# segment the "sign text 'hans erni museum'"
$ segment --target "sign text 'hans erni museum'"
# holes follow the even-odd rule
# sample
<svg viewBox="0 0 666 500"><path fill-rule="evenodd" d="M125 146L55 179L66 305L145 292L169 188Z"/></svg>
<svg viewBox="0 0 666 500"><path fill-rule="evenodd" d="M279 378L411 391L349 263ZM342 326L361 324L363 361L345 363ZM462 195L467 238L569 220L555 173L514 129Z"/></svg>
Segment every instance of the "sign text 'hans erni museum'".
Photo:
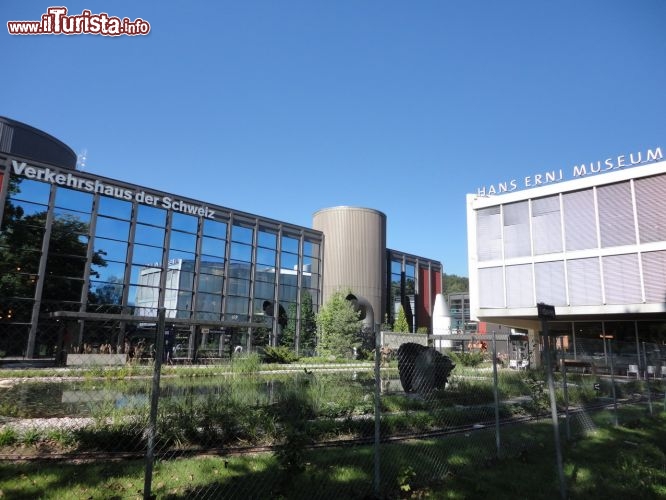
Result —
<svg viewBox="0 0 666 500"><path fill-rule="evenodd" d="M28 125L6 118L0 118L0 352L6 358L61 358L63 354L107 350L122 353L141 342L154 343L157 312L165 309L172 344L179 347L178 356L191 360L229 357L234 350L252 351L267 345L286 345L301 353L314 353L317 341L313 318L323 303L338 290L349 289L357 302L364 304L364 326L373 332L384 319L392 320L400 305L405 308L411 330L431 325L434 297L442 291L442 265L438 261L386 248L386 215L375 209L344 206L321 209L314 214L312 229L112 179L76 169L76 154L58 139Z"/></svg>
<svg viewBox="0 0 666 500"><path fill-rule="evenodd" d="M580 356L586 345L604 338L633 349L642 342L663 343L666 339L666 194L666 166L660 146L651 149L573 166L567 180L562 170L517 179L478 189L476 194L467 194L468 248L471 316L477 320L499 323L525 333L538 345L540 326L537 304L553 305L556 317L550 324L550 332L560 343L567 356Z"/></svg>
<svg viewBox="0 0 666 500"><path fill-rule="evenodd" d="M628 154L596 161L574 165L567 175L564 169L552 170L523 177L519 179L512 179L487 186L479 187L477 191L477 196L489 196L511 192L521 189L537 187L552 183L611 171L656 162L664 158L660 147L644 151L640 151Z"/></svg>

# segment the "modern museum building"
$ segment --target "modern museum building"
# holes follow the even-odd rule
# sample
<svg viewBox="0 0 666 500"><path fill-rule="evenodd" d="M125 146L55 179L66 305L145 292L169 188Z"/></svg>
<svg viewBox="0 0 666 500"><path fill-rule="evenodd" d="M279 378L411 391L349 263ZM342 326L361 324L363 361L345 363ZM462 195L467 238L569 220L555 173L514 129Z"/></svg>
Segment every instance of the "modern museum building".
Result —
<svg viewBox="0 0 666 500"><path fill-rule="evenodd" d="M643 342L661 346L666 340L666 164L660 147L572 166L571 170L559 169L479 188L477 193L467 195L468 250L471 316L475 319L506 325L529 335L532 347L539 344L538 333L543 327L537 303L554 307L555 317L548 320L549 334L559 339L564 350L573 355L587 344L595 346L596 355L604 351L606 339L638 353Z"/></svg>
<svg viewBox="0 0 666 500"><path fill-rule="evenodd" d="M313 215L313 227L304 227L157 190L77 169L77 156L71 148L49 134L10 118L0 119L0 358L56 358L63 352L122 352L138 338L150 342L158 312L164 309L172 344L181 350L174 354L186 359L228 356L232 349L251 351L263 346L285 344L302 353L315 351L317 338L314 316L334 291L350 291L355 304L363 304L366 326L376 330L382 322L393 319L398 304L404 307L413 330L430 326L435 296L442 292L443 267L438 261L386 248L386 216L377 210L345 206L322 209Z"/></svg>

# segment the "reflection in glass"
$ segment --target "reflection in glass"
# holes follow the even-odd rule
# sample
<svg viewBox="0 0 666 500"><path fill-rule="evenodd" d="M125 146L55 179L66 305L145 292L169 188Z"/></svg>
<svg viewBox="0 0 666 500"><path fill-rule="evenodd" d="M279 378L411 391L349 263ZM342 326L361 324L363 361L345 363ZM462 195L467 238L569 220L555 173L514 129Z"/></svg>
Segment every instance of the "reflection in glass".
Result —
<svg viewBox="0 0 666 500"><path fill-rule="evenodd" d="M219 294L198 293L197 298L196 311L195 318L202 320L219 320L221 309L222 300Z"/></svg>
<svg viewBox="0 0 666 500"><path fill-rule="evenodd" d="M133 248L132 264L150 265L154 265L154 267L160 267L162 260L162 255L163 249L158 247L135 244Z"/></svg>
<svg viewBox="0 0 666 500"><path fill-rule="evenodd" d="M47 206L23 201L8 200L6 207L8 207L5 211L3 222L3 229L9 221L10 218L22 219L33 224L41 225L45 222Z"/></svg>
<svg viewBox="0 0 666 500"><path fill-rule="evenodd" d="M296 302L298 294L298 288L295 286L290 286L281 283L279 290L280 302Z"/></svg>
<svg viewBox="0 0 666 500"><path fill-rule="evenodd" d="M256 259L258 265L263 265L271 267L275 266L276 255L276 251L263 248L257 248L257 254Z"/></svg>
<svg viewBox="0 0 666 500"><path fill-rule="evenodd" d="M319 257L319 244L315 242L306 241L304 242L303 253L304 255L312 257Z"/></svg>
<svg viewBox="0 0 666 500"><path fill-rule="evenodd" d="M226 304L225 309L228 317L230 315L247 315L248 311L249 299L246 297L234 297L230 296L226 298Z"/></svg>
<svg viewBox="0 0 666 500"><path fill-rule="evenodd" d="M103 281L111 281L120 280L121 282L124 276L125 264L124 262L116 262L107 260L104 265L97 265L93 264L91 267L91 277Z"/></svg>
<svg viewBox="0 0 666 500"><path fill-rule="evenodd" d="M8 303L13 302L14 297L33 299L37 280L37 274L3 272L4 282L8 282L11 280L10 286L3 286L5 289L0 297L10 295L12 298L0 306L0 316L3 316L1 319L5 319L4 315L9 314L4 310ZM4 266L0 265L0 271L4 271ZM9 312L10 320L13 315Z"/></svg>
<svg viewBox="0 0 666 500"><path fill-rule="evenodd" d="M250 262L251 258L252 246L239 243L231 243L231 259L238 261Z"/></svg>
<svg viewBox="0 0 666 500"><path fill-rule="evenodd" d="M180 261L184 261L193 264L195 256L194 253L178 251L176 250L171 250L169 253L169 262Z"/></svg>
<svg viewBox="0 0 666 500"><path fill-rule="evenodd" d="M298 255L282 252L281 255L281 260L280 267L283 269L294 270L298 270Z"/></svg>
<svg viewBox="0 0 666 500"><path fill-rule="evenodd" d="M110 261L110 260L115 261L123 262L126 260L127 252L127 241L119 241L102 238L95 238L94 243L94 250L100 254L105 260Z"/></svg>
<svg viewBox="0 0 666 500"><path fill-rule="evenodd" d="M80 302L83 283L82 279L69 278L58 276L54 276L48 275L45 280L42 298L45 301L61 301Z"/></svg>
<svg viewBox="0 0 666 500"><path fill-rule="evenodd" d="M280 276L280 283L281 285L292 286L297 286L298 278L296 274L297 273L281 273Z"/></svg>
<svg viewBox="0 0 666 500"><path fill-rule="evenodd" d="M166 224L166 210L150 206L138 204L137 222L140 222L157 226L164 227Z"/></svg>
<svg viewBox="0 0 666 500"><path fill-rule="evenodd" d="M43 182L31 180L24 178L16 178L16 186L17 192L13 194L12 199L19 200L27 200L45 205L49 204L48 203L50 192L50 185Z"/></svg>
<svg viewBox="0 0 666 500"><path fill-rule="evenodd" d="M109 277L109 281L91 281L90 285L89 304L104 304L121 305L122 301L123 285L121 280L117 281L113 280L113 277Z"/></svg>
<svg viewBox="0 0 666 500"><path fill-rule="evenodd" d="M198 291L203 292L212 293L216 293L221 294L223 287L224 278L220 275L200 274L199 278Z"/></svg>
<svg viewBox="0 0 666 500"><path fill-rule="evenodd" d="M221 239L226 239L227 225L226 223L212 220L210 219L205 219L204 224L203 231L204 235Z"/></svg>
<svg viewBox="0 0 666 500"><path fill-rule="evenodd" d="M76 223L81 223L81 229L85 228L85 233L87 233L89 229L90 215L89 213L82 213L61 209L54 209L54 220L59 220L65 223L69 222Z"/></svg>
<svg viewBox="0 0 666 500"><path fill-rule="evenodd" d="M271 268L269 269L257 269L255 275L255 279L260 282L274 283L276 278L275 268Z"/></svg>
<svg viewBox="0 0 666 500"><path fill-rule="evenodd" d="M164 228L157 227L141 224L136 224L135 243L142 243L157 246L163 246L164 242L164 236L165 232Z"/></svg>
<svg viewBox="0 0 666 500"><path fill-rule="evenodd" d="M96 221L95 234L98 236L125 241L129 240L129 232L130 226L129 222L119 220L102 216L98 216Z"/></svg>
<svg viewBox="0 0 666 500"><path fill-rule="evenodd" d="M135 286L132 291L135 293L134 299L135 311L136 315L151 316L156 315L159 296L159 288L146 286Z"/></svg>
<svg viewBox="0 0 666 500"><path fill-rule="evenodd" d="M204 236L202 239L202 243L201 252L207 255L225 257L225 241L218 239L206 237Z"/></svg>
<svg viewBox="0 0 666 500"><path fill-rule="evenodd" d="M198 219L195 217L177 212L172 213L172 223L171 225L172 229L183 231L196 234L198 227Z"/></svg>
<svg viewBox="0 0 666 500"><path fill-rule="evenodd" d="M151 267L143 265L132 265L131 270L130 283L135 284L139 284L155 286L159 286L161 270L157 267Z"/></svg>
<svg viewBox="0 0 666 500"><path fill-rule="evenodd" d="M274 282L267 282L259 281L255 283L255 292L254 294L256 298L259 298L272 300L274 297L274 288L275 290Z"/></svg>
<svg viewBox="0 0 666 500"><path fill-rule="evenodd" d="M74 190L61 187L58 187L56 191L55 202L55 207L65 208L87 213L91 212L92 208L93 195L89 193Z"/></svg>
<svg viewBox="0 0 666 500"><path fill-rule="evenodd" d="M105 196L99 196L99 203L98 214L109 215L120 219L131 220L132 206L131 202Z"/></svg>
<svg viewBox="0 0 666 500"><path fill-rule="evenodd" d="M283 236L281 242L281 250L285 252L289 252L293 253L298 254L299 240L295 238L292 238L287 236Z"/></svg>
<svg viewBox="0 0 666 500"><path fill-rule="evenodd" d="M172 231L170 238L170 248L175 249L187 251L194 252L196 248L196 235L182 232L180 231Z"/></svg>
<svg viewBox="0 0 666 500"><path fill-rule="evenodd" d="M238 295L249 296L250 282L251 281L243 279L230 277L228 281L228 293L234 295Z"/></svg>
<svg viewBox="0 0 666 500"><path fill-rule="evenodd" d="M251 244L253 235L253 228L245 227L234 224L232 227L232 241L242 243Z"/></svg>
<svg viewBox="0 0 666 500"><path fill-rule="evenodd" d="M258 234L258 246L262 247L267 248L275 249L277 244L277 234L269 233L261 230Z"/></svg>
<svg viewBox="0 0 666 500"><path fill-rule="evenodd" d="M202 260L200 264L200 272L209 274L222 275L224 274L224 259L213 259L207 256L205 261Z"/></svg>

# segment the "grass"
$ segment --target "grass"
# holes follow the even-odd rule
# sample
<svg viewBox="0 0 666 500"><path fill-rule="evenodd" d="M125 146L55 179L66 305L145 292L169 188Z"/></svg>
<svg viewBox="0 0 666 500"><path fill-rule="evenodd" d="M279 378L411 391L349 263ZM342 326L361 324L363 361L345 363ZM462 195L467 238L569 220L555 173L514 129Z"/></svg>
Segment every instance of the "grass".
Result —
<svg viewBox="0 0 666 500"><path fill-rule="evenodd" d="M458 499L483 498L505 499L526 498L537 500L560 498L558 477L555 466L551 426L544 422L514 426L503 435L503 458L494 458L492 431L462 434L446 438L384 444L381 448L382 498L413 498ZM302 468L287 473L276 454L267 453L239 456L206 456L156 461L151 492L161 499L210 498L371 498L373 491L373 448L368 445L351 448L314 449L304 452ZM646 500L666 497L666 414L649 417L644 407L621 409L621 426L614 427L611 413L602 412L590 417L590 431L582 437L565 444L563 454L568 498L574 500L595 498L614 499L639 498ZM142 498L144 485L144 460L90 463L0 462L0 497L18 499L109 499Z"/></svg>
<svg viewBox="0 0 666 500"><path fill-rule="evenodd" d="M261 374L268 367L255 356L237 358L232 365L200 367L165 367L165 373L181 375L163 379L158 419L158 453L163 458L155 464L152 492L159 498L360 498L372 496L374 450L370 446L308 449L312 442L354 437L373 437L374 396L371 380L362 374L345 378L344 384L334 375L301 368L295 373ZM382 496L388 498L560 498L552 442L552 426L546 421L515 424L502 432L502 458L496 458L495 447L492 372L485 368L460 367L445 390L421 398L390 392L382 395L381 436L463 427L469 430L443 438L391 442L381 446ZM648 417L644 406L638 409L622 408L621 427L613 427L614 415L605 412L579 415L574 436L588 430L585 438L569 442L564 454L569 498L596 498L599 487L606 498L635 497L666 498L665 456L666 416ZM142 498L144 461L107 462L100 460L72 464L64 462L0 462L0 498ZM13 431L10 427L0 431L0 445L8 456L24 456L52 450L121 452L146 450L147 405L118 407L108 402L95 407L94 425L74 431L51 429ZM536 372L503 371L499 380L500 418L516 415L549 415L543 376ZM128 376L149 384L150 366L89 370L79 383L93 391L110 387L131 394ZM569 403L584 403L609 394L611 384L605 379L594 389L597 377L570 375ZM218 452L251 445L276 445L275 453L174 459L186 448L214 449ZM644 392L641 381L625 381L617 386L618 396ZM5 398L0 414L20 417L20 398ZM561 403L564 394L556 376L557 401ZM652 390L662 390L662 382L651 383ZM653 406L664 408L661 400Z"/></svg>

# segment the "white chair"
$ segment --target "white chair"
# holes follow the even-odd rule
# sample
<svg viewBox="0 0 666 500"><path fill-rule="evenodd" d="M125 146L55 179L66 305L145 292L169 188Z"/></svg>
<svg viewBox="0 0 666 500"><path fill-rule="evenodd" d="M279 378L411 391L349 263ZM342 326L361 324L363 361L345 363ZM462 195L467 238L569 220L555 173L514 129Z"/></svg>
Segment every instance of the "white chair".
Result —
<svg viewBox="0 0 666 500"><path fill-rule="evenodd" d="M656 378L657 371L657 367L655 366L650 365L648 366L647 367L646 378L649 377Z"/></svg>
<svg viewBox="0 0 666 500"><path fill-rule="evenodd" d="M627 369L627 376L630 376L632 373L636 375L637 378L639 378L639 374L638 365L630 364Z"/></svg>

